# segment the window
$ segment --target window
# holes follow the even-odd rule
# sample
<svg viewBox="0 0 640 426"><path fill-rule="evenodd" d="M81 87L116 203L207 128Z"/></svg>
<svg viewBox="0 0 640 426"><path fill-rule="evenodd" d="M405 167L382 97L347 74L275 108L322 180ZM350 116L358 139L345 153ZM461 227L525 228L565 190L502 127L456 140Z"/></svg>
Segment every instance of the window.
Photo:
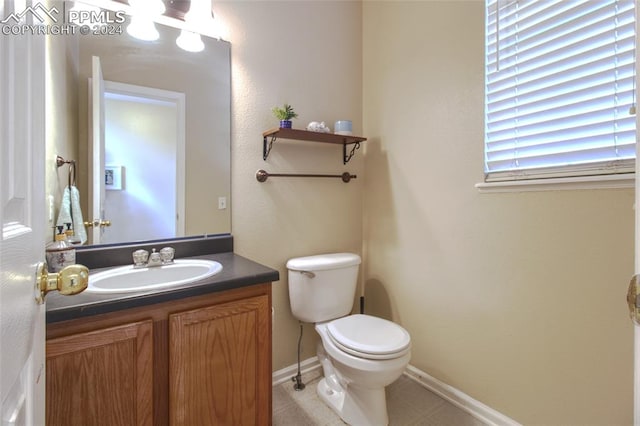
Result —
<svg viewBox="0 0 640 426"><path fill-rule="evenodd" d="M634 172L635 153L635 0L486 0L485 172L486 182L524 179L626 173Z"/></svg>

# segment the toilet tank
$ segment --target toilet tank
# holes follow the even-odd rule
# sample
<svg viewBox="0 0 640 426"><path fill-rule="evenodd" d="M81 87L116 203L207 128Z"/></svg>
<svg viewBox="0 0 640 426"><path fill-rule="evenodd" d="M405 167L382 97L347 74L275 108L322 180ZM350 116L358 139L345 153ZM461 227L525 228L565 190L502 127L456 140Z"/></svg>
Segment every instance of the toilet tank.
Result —
<svg viewBox="0 0 640 426"><path fill-rule="evenodd" d="M287 263L290 305L294 316L301 321L314 323L326 321L347 315L352 311L357 283L358 270L361 259L358 255L350 253L334 253L295 258L290 259Z"/></svg>

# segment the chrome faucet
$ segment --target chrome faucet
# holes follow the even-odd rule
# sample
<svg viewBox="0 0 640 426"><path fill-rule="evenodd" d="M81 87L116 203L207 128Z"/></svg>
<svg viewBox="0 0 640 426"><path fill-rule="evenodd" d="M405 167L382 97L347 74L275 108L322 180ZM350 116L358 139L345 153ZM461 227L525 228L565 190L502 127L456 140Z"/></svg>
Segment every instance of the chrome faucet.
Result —
<svg viewBox="0 0 640 426"><path fill-rule="evenodd" d="M134 251L132 255L133 256L134 268L139 268L160 266L170 264L174 262L174 258L175 250L171 247L165 247L158 252L157 253L154 247L150 255L148 251L142 249Z"/></svg>
<svg viewBox="0 0 640 426"><path fill-rule="evenodd" d="M149 267L158 266L162 265L162 260L160 254L161 253L156 252L156 248L152 249L152 253L150 255L146 266Z"/></svg>

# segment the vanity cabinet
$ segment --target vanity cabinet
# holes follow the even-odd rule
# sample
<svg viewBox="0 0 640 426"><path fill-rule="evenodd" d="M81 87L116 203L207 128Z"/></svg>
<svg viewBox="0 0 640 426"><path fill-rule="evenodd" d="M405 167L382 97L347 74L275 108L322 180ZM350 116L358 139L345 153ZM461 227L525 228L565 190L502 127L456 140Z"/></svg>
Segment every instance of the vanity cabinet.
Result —
<svg viewBox="0 0 640 426"><path fill-rule="evenodd" d="M46 392L46 424L50 426L59 425L89 425L93 424L118 425L153 425L153 370L152 321L147 320L47 340Z"/></svg>
<svg viewBox="0 0 640 426"><path fill-rule="evenodd" d="M201 419L215 419L214 424L243 425L266 424L271 415L263 409L272 407L269 398L270 392L262 386L266 374L271 372L271 357L262 356L262 352L270 346L266 340L270 333L270 305L265 295L247 299L174 314L169 319L170 344L169 351L171 402L170 411L171 424L182 425L193 425L200 424Z"/></svg>
<svg viewBox="0 0 640 426"><path fill-rule="evenodd" d="M49 324L47 330L47 425L270 425L271 418L271 282L73 320Z"/></svg>

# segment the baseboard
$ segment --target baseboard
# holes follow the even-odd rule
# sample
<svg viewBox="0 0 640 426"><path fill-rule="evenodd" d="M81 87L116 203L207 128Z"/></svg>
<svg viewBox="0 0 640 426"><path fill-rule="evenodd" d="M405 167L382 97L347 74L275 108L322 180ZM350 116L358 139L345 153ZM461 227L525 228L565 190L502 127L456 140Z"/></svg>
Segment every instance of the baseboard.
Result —
<svg viewBox="0 0 640 426"><path fill-rule="evenodd" d="M439 396L451 403L488 425L497 426L522 426L521 424L478 401L457 389L414 367L409 365L404 374L408 377ZM274 386L290 381L297 374L298 366L295 364L277 371L272 374L272 381ZM314 356L301 362L300 369L302 374L321 368L318 358Z"/></svg>
<svg viewBox="0 0 640 426"><path fill-rule="evenodd" d="M292 381L292 377L296 376L298 368L297 363L292 365L284 368L274 372L272 375L272 380L273 386L275 386L285 382ZM321 367L321 365L316 355L314 357L301 361L300 366L301 373L304 374L308 372Z"/></svg>
<svg viewBox="0 0 640 426"><path fill-rule="evenodd" d="M488 425L501 426L521 426L521 424L497 411L478 401L457 389L416 368L409 365L404 374L410 378L444 399L470 414Z"/></svg>

